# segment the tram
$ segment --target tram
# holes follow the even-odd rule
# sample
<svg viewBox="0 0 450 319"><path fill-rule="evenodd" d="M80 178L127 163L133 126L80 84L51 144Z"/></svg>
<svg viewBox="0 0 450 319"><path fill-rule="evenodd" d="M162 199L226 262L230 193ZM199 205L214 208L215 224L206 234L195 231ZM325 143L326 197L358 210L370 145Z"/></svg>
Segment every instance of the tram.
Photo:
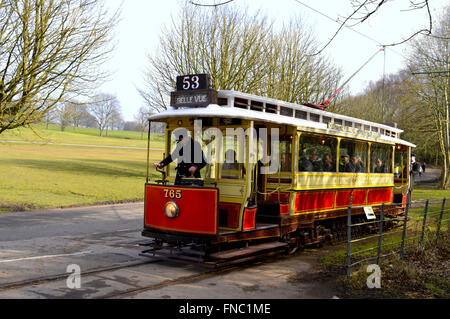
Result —
<svg viewBox="0 0 450 319"><path fill-rule="evenodd" d="M168 161L167 165L152 164L150 160L151 133L149 129L149 150L145 199L145 212L143 236L152 238L142 255L181 261L230 264L239 257L254 256L262 252L293 250L344 236L348 207L352 205L355 222L366 218L365 207L397 203L399 208L388 211L385 215L397 215L405 204L412 185L410 163L411 152L415 145L401 139L402 130L392 125L380 124L329 112L309 105L299 105L259 96L232 91L216 91L210 88L209 75L202 74L177 77L177 90L171 95L171 108L149 118L150 124L158 123L165 128L165 157L177 151L181 130L200 146L200 159L203 164L196 166L198 174L179 179L176 160Z"/></svg>

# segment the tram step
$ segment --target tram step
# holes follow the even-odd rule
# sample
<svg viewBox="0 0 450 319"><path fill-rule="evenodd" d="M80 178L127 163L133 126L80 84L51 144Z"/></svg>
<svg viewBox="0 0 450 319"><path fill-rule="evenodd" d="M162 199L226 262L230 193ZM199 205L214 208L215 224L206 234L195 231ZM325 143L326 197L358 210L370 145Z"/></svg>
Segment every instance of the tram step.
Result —
<svg viewBox="0 0 450 319"><path fill-rule="evenodd" d="M231 259L245 257L243 256L248 256L257 254L262 253L267 251L276 250L287 248L288 244L280 242L272 242L268 243L260 244L244 248L231 250L220 252L210 254L208 258L215 260Z"/></svg>

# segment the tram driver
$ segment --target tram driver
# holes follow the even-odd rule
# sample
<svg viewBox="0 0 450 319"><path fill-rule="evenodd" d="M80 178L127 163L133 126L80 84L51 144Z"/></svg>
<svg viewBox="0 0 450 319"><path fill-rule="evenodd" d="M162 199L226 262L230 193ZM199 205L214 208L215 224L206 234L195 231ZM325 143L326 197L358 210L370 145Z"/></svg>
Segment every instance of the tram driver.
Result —
<svg viewBox="0 0 450 319"><path fill-rule="evenodd" d="M177 172L175 181L175 185L183 185L182 178L188 178L192 177L197 178L201 178L200 170L207 165L204 154L202 150L201 145L186 134L180 136L177 145L173 153L163 160L164 161L154 163L154 167L162 169L171 163L175 160L177 160L178 164L176 168ZM199 156L195 156L196 152L201 153L201 160ZM187 152L185 156L183 155Z"/></svg>

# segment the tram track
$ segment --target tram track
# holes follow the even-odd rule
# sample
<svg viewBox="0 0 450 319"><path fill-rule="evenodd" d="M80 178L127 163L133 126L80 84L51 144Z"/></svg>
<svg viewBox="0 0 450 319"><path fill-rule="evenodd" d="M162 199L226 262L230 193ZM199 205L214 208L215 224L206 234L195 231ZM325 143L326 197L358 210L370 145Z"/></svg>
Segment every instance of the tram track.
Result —
<svg viewBox="0 0 450 319"><path fill-rule="evenodd" d="M68 272L63 274L59 274L36 278L15 282L8 283L0 285L0 291L4 291L10 289L15 289L47 283L54 282L68 278L70 274ZM149 260L145 261L142 261L130 263L126 265L113 265L113 266L97 268L82 272L81 272L80 276L96 275L96 274L104 272L112 271L129 268L143 265L157 262L160 260Z"/></svg>
<svg viewBox="0 0 450 319"><path fill-rule="evenodd" d="M137 286L134 288L128 289L124 291L104 294L94 298L95 299L117 299L129 297L144 292L158 289L194 281L211 278L218 274L225 274L247 266L245 265L237 265L214 269L209 269L203 272L197 274L185 276L148 285L141 287ZM10 289L18 289L46 284L67 279L70 274L66 273L43 277L18 282L14 282L0 285L0 291L4 291ZM106 280L109 278L101 276L103 274L107 274L112 271L127 269L153 263L162 262L163 260L154 259L156 260L152 260L136 262L125 265L118 265L107 267L98 268L82 272L79 276L83 277L95 275Z"/></svg>
<svg viewBox="0 0 450 319"><path fill-rule="evenodd" d="M146 292L151 290L155 290L172 286L210 278L214 277L218 274L225 274L230 273L235 270L244 268L247 265L239 265L237 266L231 266L209 270L205 272L193 275L189 275L171 280L168 280L158 283L126 290L122 292L117 292L104 295L94 299L117 299L135 296L140 293Z"/></svg>
<svg viewBox="0 0 450 319"><path fill-rule="evenodd" d="M134 287L120 291L108 292L102 295L101 290L99 296L94 297L94 299L113 299L128 298L149 291L156 290L173 286L206 279L211 278L219 274L225 274L240 269L246 268L249 264L247 261L242 263L218 268L208 269L200 267L204 271L194 274L190 274L172 279L167 279L160 282L144 285L135 284ZM106 281L111 280L110 273L118 270L129 269L132 271L134 267L162 262L165 260L163 260L157 258L113 265L105 267L100 267L81 272L81 277L95 276ZM11 288L15 290L35 286L45 285L64 280L66 280L72 274L66 273L59 274L3 284L0 285L0 291L5 291ZM326 244L326 246L337 246L343 243L343 241L335 240L330 245ZM264 262L273 259L268 255L260 259ZM121 279L112 279L119 283L127 283L119 281ZM190 266L196 266L193 262Z"/></svg>

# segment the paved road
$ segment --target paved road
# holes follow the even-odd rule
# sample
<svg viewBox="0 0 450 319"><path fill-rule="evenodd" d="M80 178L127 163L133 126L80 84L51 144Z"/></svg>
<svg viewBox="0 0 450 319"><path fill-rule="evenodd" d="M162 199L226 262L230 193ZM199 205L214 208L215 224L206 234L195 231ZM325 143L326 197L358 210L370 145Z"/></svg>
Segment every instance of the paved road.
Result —
<svg viewBox="0 0 450 319"><path fill-rule="evenodd" d="M310 273L317 268L317 252L304 253L293 256L272 259L249 266L234 268L226 272L214 273L202 268L150 260L137 256L142 249L136 244L142 240L140 233L143 221L143 203L38 211L0 215L0 287L16 282L16 288L0 289L0 298L104 298L108 297L135 298L253 298L332 298L336 294L333 287L327 282L320 282L311 279ZM82 288L73 290L67 287L67 267L73 264L79 265L82 271ZM57 280L39 282L33 285L19 285L30 280L61 277ZM92 273L90 271L115 266L130 266L121 269ZM122 292L131 292L126 295Z"/></svg>
<svg viewBox="0 0 450 319"><path fill-rule="evenodd" d="M426 173L421 175L416 175L414 179L415 185L417 185L433 183L437 182L441 176L442 171L439 169L426 169Z"/></svg>

